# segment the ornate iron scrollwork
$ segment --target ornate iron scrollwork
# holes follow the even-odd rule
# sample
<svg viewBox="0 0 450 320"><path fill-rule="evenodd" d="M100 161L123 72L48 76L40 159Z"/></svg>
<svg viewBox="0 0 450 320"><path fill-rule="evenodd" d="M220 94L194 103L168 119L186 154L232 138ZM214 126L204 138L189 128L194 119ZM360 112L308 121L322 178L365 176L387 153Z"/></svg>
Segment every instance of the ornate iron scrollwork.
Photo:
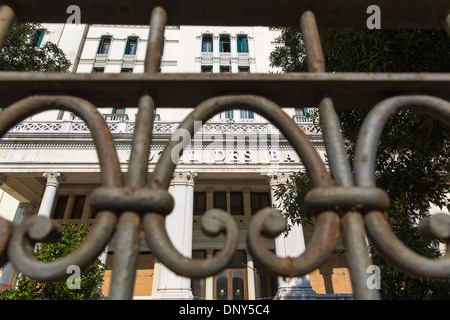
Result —
<svg viewBox="0 0 450 320"><path fill-rule="evenodd" d="M172 212L174 202L168 191L170 180L175 171L179 154L173 152L179 141L169 141L148 181L148 159L150 148L155 104L151 94L143 93L138 106L138 114L133 139L129 169L125 176L121 171L113 139L104 119L93 104L83 99L69 96L32 96L17 102L5 109L0 115L0 136L30 115L46 110L61 109L72 112L84 120L91 132L97 150L101 172L101 186L91 194L91 206L97 217L94 226L83 244L70 255L54 262L40 263L34 258L33 247L36 242L54 241L61 232L51 219L33 216L17 226L0 219L0 257L3 264L9 259L19 271L32 278L44 281L65 279L67 267L74 264L85 268L101 253L113 236L117 236L117 249L119 259L114 260L110 299L131 299L138 252L140 224L144 226L145 238L155 257L177 274L188 277L199 278L217 274L229 264L238 246L238 230L233 218L222 210L212 209L205 213L202 222L203 231L212 237L223 233L226 237L224 248L212 259L204 260L187 258L180 254L171 242L165 228L165 217ZM430 277L450 277L450 264L448 256L436 262L417 255L404 247L392 232L383 217L383 211L389 207L389 198L385 192L374 187L374 166L378 139L387 118L403 107L410 107L450 124L450 103L439 98L424 96L408 96L394 97L381 102L372 109L363 124L358 141L354 177L350 171L332 99L325 92L318 106L331 170L326 169L313 145L300 127L274 102L258 95L231 95L212 98L199 104L178 128L194 135L194 121L205 122L215 115L235 105L240 105L263 116L278 128L299 155L314 187L304 200L316 217L314 236L303 254L298 257L279 258L263 246L262 236L276 237L284 230L285 220L272 208L261 209L251 220L248 235L248 247L254 259L272 273L285 277L302 276L321 266L333 251L339 234L343 236L356 299L376 299L379 295L364 288L363 275L370 261L364 242L365 232L385 256L397 266L417 276ZM302 26L308 51L311 72L323 72L324 64L314 16L308 10L302 17ZM167 18L164 10L158 7L152 14L151 31L146 72L156 72L159 66L162 35ZM431 219L440 219L441 230L431 220L422 225L425 234L444 238L448 245L450 231L448 217L436 216Z"/></svg>

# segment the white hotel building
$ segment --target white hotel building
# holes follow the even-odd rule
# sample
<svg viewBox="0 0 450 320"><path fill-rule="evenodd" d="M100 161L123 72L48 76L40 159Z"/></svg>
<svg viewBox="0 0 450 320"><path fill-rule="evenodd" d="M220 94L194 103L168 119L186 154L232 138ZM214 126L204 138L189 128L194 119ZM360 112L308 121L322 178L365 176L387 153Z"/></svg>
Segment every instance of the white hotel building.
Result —
<svg viewBox="0 0 450 320"><path fill-rule="evenodd" d="M268 276L253 261L246 249L246 232L251 216L260 208L275 203L271 187L284 181L290 173L302 170L302 165L296 153L273 125L257 114L239 109L219 114L201 126L177 167L169 190L175 200L175 210L168 216L166 227L174 245L183 255L208 259L223 247L223 238L209 238L200 231L200 217L208 209L214 207L223 208L234 217L239 227L241 241L233 264L216 276L194 281L175 275L155 259L146 244L142 241L134 291L135 299L291 299L351 298L352 289L341 246L337 247L325 265L303 278L285 279ZM0 142L1 214L10 220L19 221L25 216L40 213L75 224L91 225L95 218L90 213L89 194L100 185L100 171L96 151L88 129L84 122L68 112L49 111L32 116L15 127ZM275 39L279 34L278 30L266 27L167 26L161 65L161 73L198 73L202 72L223 73L262 73L277 72L269 66L269 55L276 45ZM143 73L149 26L43 24L39 44L48 41L55 43L66 53L72 63L71 72L82 73L102 72L107 73ZM123 108L100 108L114 139L123 173L127 171L132 136L137 110L136 106L123 106ZM160 109L156 106L149 170L153 169L165 144L180 122L190 113L191 109ZM281 256L299 256L312 234L313 226L295 226L287 237L281 236L274 240L267 240L266 246ZM315 130L302 105L284 109L307 133L325 162L326 160L321 134ZM0 283L5 286L13 285L14 270L6 265ZM108 265L114 254L114 240L112 240L102 258ZM108 270L103 287L107 297L111 270Z"/></svg>

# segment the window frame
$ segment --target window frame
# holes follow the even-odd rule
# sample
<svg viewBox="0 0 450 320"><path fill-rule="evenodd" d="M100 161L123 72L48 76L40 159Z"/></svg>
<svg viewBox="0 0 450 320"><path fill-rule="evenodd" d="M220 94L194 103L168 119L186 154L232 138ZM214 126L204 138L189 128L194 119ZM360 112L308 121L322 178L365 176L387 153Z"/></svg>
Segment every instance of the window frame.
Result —
<svg viewBox="0 0 450 320"><path fill-rule="evenodd" d="M106 36L101 36L99 44L97 51L97 54L105 54L105 55L109 54L110 48L111 50L112 40L112 36L108 36L110 35ZM105 40L108 40L108 42L106 42L107 46L105 46ZM107 50L104 49L107 48Z"/></svg>
<svg viewBox="0 0 450 320"><path fill-rule="evenodd" d="M237 35L237 52L240 53L249 53L249 49L248 36L244 34L240 34L242 35Z"/></svg>
<svg viewBox="0 0 450 320"><path fill-rule="evenodd" d="M203 215L207 208L207 196L206 192L194 192L194 198L193 215ZM204 197L203 204L203 206L199 206L199 201L200 201L199 197L202 196ZM200 211L202 207L204 208L203 212L199 212L199 209Z"/></svg>
<svg viewBox="0 0 450 320"><path fill-rule="evenodd" d="M128 37L125 49L125 55L136 55L137 53L137 49L139 40L138 37ZM132 43L134 40L134 44Z"/></svg>
<svg viewBox="0 0 450 320"><path fill-rule="evenodd" d="M267 196L268 204L267 206L272 206L271 201L271 197L270 192L251 192L250 195L250 211L251 215L253 215L263 208L262 203L261 196L263 195ZM253 202L253 197L256 196L257 196L258 207L254 209Z"/></svg>
<svg viewBox="0 0 450 320"><path fill-rule="evenodd" d="M202 65L201 68L201 73L213 73L213 66L211 65Z"/></svg>
<svg viewBox="0 0 450 320"><path fill-rule="evenodd" d="M30 45L34 47L41 47L44 37L45 37L46 29L36 29L34 32L33 37L30 41Z"/></svg>
<svg viewBox="0 0 450 320"><path fill-rule="evenodd" d="M105 69L104 67L93 67L92 72L93 73L104 73Z"/></svg>
<svg viewBox="0 0 450 320"><path fill-rule="evenodd" d="M245 214L244 209L244 196L242 191L231 191L229 192L230 200L230 206L229 211L230 215L235 216L242 216ZM233 213L232 207L233 208L234 208L233 205L232 197L238 195L240 198L240 212L238 213Z"/></svg>
<svg viewBox="0 0 450 320"><path fill-rule="evenodd" d="M254 112L252 111L242 109L241 111L240 109L240 115L241 119L250 119L254 120L255 119L254 116Z"/></svg>
<svg viewBox="0 0 450 320"><path fill-rule="evenodd" d="M126 108L118 108L114 107L113 109L112 107L112 114L126 114Z"/></svg>
<svg viewBox="0 0 450 320"><path fill-rule="evenodd" d="M250 67L248 66L238 66L238 73L250 73Z"/></svg>
<svg viewBox="0 0 450 320"><path fill-rule="evenodd" d="M227 192L225 191L218 191L213 193L213 208L216 208L221 209L227 212L228 212L227 197ZM225 197L225 208L221 206L220 207L218 206L216 197L224 195Z"/></svg>
<svg viewBox="0 0 450 320"><path fill-rule="evenodd" d="M222 65L221 67L220 65L219 71L220 69L220 73L225 73L223 74L231 73L231 66L229 65ZM227 70L229 71L226 71Z"/></svg>
<svg viewBox="0 0 450 320"><path fill-rule="evenodd" d="M233 110L226 110L228 111L224 111L220 112L219 117L221 119L234 119Z"/></svg>
<svg viewBox="0 0 450 320"><path fill-rule="evenodd" d="M213 43L213 38L212 34L203 34L202 37L202 46L201 48L203 53L212 53L214 48ZM210 41L205 41L208 40Z"/></svg>
<svg viewBox="0 0 450 320"><path fill-rule="evenodd" d="M231 36L228 34L221 34L219 37L219 52L222 53L231 53ZM225 49L226 47L226 51Z"/></svg>

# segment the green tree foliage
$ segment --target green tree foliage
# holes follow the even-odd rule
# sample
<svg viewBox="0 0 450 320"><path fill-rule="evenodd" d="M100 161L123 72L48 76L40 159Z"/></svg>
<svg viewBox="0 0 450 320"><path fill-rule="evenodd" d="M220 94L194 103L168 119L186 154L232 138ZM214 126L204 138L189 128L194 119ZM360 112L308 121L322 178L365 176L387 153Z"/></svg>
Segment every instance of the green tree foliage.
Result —
<svg viewBox="0 0 450 320"><path fill-rule="evenodd" d="M29 278L23 275L19 275L17 288L13 289L7 289L0 294L0 300L99 300L102 296L100 285L103 281L104 273L106 266L98 259L81 274L79 290L75 286L71 290L65 281L55 282L40 282ZM76 227L68 223L60 223L63 231L60 241L53 243L45 243L37 245L35 253L37 260L43 262L48 262L56 260L69 254L77 248L86 237L89 229L83 225ZM67 278L73 275L69 272Z"/></svg>
<svg viewBox="0 0 450 320"><path fill-rule="evenodd" d="M16 23L12 29L3 47L0 52L0 71L17 71L40 72L67 72L71 64L64 53L56 44L49 42L44 43L39 47L33 44L33 40L36 31L39 27L39 24L25 23Z"/></svg>
<svg viewBox="0 0 450 320"><path fill-rule="evenodd" d="M433 118L406 111L394 116L387 122L378 147L376 169L376 182L378 187L388 192L392 204L387 213L387 219L394 232L411 250L431 258L436 258L438 254L431 244L420 238L416 229L417 221L428 215L430 204L450 208L447 197L450 187L449 171L450 167L450 131L448 126ZM320 31L320 35L328 72L450 72L450 40L443 30L379 30L357 29L325 29ZM419 299L448 298L450 291L450 283L445 280L423 280L410 277L387 264L372 246L373 262L381 267L382 275L382 298L387 299ZM301 34L298 29L284 29L278 41L281 45L271 53L271 64L287 72L306 70L305 51ZM311 220L304 211L299 209L303 201L294 197L304 197L309 187L305 173L298 173L292 177L287 185L281 187L276 191L281 201L280 210L284 210L288 219L294 222L307 222ZM353 109L338 112L351 164L352 163L357 139L361 125L369 110L360 110L357 106Z"/></svg>

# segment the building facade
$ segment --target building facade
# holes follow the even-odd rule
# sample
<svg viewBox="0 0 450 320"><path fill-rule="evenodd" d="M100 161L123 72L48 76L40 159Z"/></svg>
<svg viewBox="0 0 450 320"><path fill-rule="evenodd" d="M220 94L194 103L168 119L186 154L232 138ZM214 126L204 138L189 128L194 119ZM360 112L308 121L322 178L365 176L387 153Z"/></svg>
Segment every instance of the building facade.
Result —
<svg viewBox="0 0 450 320"><path fill-rule="evenodd" d="M248 299L351 299L352 288L341 245L332 254L326 264L306 277L289 279L277 278L265 273L253 260L246 248L246 234L250 219L259 209L276 204L273 190L293 173L304 169L299 157L276 127L256 113L237 108L218 114L205 123L198 124L198 129L179 161L169 189L175 200L174 211L166 218L166 228L175 247L185 256L206 259L211 258L221 250L224 241L223 237L211 238L202 233L200 224L203 213L212 208L221 208L233 216L239 228L240 240L238 250L231 265L219 274L205 279L193 280L176 275L158 261L142 239L134 292L134 299L215 299L219 300ZM89 194L100 185L100 171L97 154L88 128L84 122L69 112L48 111L30 117L13 128L0 142L0 174L2 194L0 205L4 217L18 222L28 215L39 214L78 225L93 225L95 218L90 209ZM269 65L269 54L274 49L279 30L265 27L181 26L167 26L161 64L161 73L259 73L278 72ZM65 52L72 63L71 73L143 73L149 26L43 24L39 42L53 41ZM127 171L137 110L136 105L117 108L98 106L113 136L122 170ZM149 175L155 166L163 149L177 127L195 106L177 109L156 107L153 138L149 160ZM313 226L296 226L288 235L266 240L266 246L281 256L299 256L312 236ZM283 109L308 135L325 163L326 157L321 134L314 126L308 116L309 110L300 106ZM0 283L5 286L13 285L14 269L8 264L4 269ZM113 238L101 258L108 266L115 257ZM107 271L103 288L104 296L108 295L111 271Z"/></svg>

